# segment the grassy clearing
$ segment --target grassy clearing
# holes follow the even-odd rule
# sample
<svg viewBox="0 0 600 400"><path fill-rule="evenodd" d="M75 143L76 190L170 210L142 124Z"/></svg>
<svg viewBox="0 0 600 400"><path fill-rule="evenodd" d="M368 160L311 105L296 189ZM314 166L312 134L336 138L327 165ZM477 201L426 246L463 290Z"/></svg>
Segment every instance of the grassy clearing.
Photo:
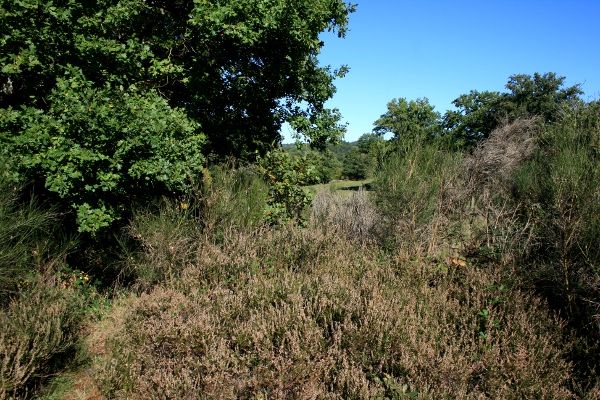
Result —
<svg viewBox="0 0 600 400"><path fill-rule="evenodd" d="M356 191L362 188L369 189L373 179L364 179L366 180L350 181L352 180L336 181L325 184L322 184L306 186L304 189L312 193L316 193L321 190L338 191L347 192Z"/></svg>

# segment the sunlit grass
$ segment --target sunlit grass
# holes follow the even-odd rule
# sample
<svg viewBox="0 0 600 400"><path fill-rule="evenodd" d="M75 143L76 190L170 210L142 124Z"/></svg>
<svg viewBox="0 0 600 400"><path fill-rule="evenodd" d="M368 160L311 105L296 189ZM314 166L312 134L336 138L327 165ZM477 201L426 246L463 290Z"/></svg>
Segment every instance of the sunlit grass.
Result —
<svg viewBox="0 0 600 400"><path fill-rule="evenodd" d="M306 186L304 189L312 193L315 193L321 190L340 191L348 192L355 191L359 190L361 187L367 190L370 190L370 186L374 179L367 179L363 180L359 180L355 181L351 180L333 181L329 183L325 184L321 184Z"/></svg>

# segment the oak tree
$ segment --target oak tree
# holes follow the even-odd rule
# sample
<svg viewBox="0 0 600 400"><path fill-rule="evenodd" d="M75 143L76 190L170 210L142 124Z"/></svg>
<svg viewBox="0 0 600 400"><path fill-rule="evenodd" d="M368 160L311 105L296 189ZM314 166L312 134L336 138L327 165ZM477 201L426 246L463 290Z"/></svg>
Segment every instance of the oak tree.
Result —
<svg viewBox="0 0 600 400"><path fill-rule="evenodd" d="M10 178L39 185L68 207L76 209L80 229L93 232L121 217L128 203L135 198L184 190L204 166L207 159L216 160L229 156L251 159L266 152L280 138L280 128L285 121L317 148L340 139L344 130L338 111L325 108L324 103L335 93L334 78L344 76L347 69L319 65L317 57L323 44L319 37L322 31L335 30L341 38L346 33L349 14L355 6L339 0L103 0L91 2L68 0L5 0L0 5L0 151L9 161Z"/></svg>

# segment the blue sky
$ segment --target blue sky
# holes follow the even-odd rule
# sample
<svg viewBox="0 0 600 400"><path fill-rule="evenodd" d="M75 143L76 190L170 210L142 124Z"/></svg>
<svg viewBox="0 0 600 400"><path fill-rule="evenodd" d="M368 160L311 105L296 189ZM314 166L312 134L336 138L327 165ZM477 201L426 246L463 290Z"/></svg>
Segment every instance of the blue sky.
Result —
<svg viewBox="0 0 600 400"><path fill-rule="evenodd" d="M445 0L354 0L358 5L356 12L350 16L349 31L344 40L331 33L321 35L325 45L319 58L321 64L336 68L345 63L351 69L346 77L336 81L337 93L326 105L331 108L339 108L348 127L345 140L354 141L361 135L372 130L374 121L385 112L387 103L394 98L414 99L426 97L440 114L453 107L451 102L461 94L474 90L503 91L510 75L553 72L566 77L566 85L582 84L585 99L600 98L600 1L504 0L455 1ZM289 128L284 128L282 133L289 139Z"/></svg>

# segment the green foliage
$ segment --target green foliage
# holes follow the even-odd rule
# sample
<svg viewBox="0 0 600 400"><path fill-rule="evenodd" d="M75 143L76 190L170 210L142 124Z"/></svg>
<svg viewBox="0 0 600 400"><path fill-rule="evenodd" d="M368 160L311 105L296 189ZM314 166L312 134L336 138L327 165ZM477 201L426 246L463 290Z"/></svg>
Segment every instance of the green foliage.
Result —
<svg viewBox="0 0 600 400"><path fill-rule="evenodd" d="M56 193L66 207L70 206L77 211L77 221L80 231L95 232L121 218L133 197L184 190L192 177L202 169L204 158L201 153L204 136L195 133L196 127L181 110L170 108L165 100L154 94L147 93L143 96L134 88L123 89L115 88L96 89L78 70L73 69L67 78L58 78L56 87L48 97L51 107L45 112L32 108L21 110L1 109L0 119L1 139L8 155L14 155L9 175L20 182L39 181L48 191ZM18 137L11 133L20 131Z"/></svg>
<svg viewBox="0 0 600 400"><path fill-rule="evenodd" d="M488 91L480 92L473 90L468 94L463 94L452 102L458 110L454 111L448 110L444 116L443 123L446 134L451 136L457 147L462 148L469 148L475 145L477 141L488 136L497 127L500 114L500 106L499 104L501 96L500 92L490 92Z"/></svg>
<svg viewBox="0 0 600 400"><path fill-rule="evenodd" d="M306 182L308 184L327 183L333 180L340 179L343 169L342 164L334 154L331 151L327 150L325 152L313 151L309 151L306 155L306 160L310 165L314 166L314 172L312 175L311 179Z"/></svg>
<svg viewBox="0 0 600 400"><path fill-rule="evenodd" d="M506 88L509 92L502 93L485 91L481 92L473 90L468 94L463 94L452 102L458 110L445 112L443 124L447 134L451 136L458 146L464 148L469 148L473 146L480 140L488 137L492 131L498 127L500 122L506 118L510 120L539 116L543 122L550 123L554 122L560 113L561 105L566 104L576 99L583 93L578 85L567 88L563 88L565 77L559 77L553 72L542 74L536 73L532 76L524 74L510 75Z"/></svg>
<svg viewBox="0 0 600 400"><path fill-rule="evenodd" d="M374 152L379 147L385 142L381 135L374 133L367 133L360 136L356 143L356 145L361 153L365 154Z"/></svg>
<svg viewBox="0 0 600 400"><path fill-rule="evenodd" d="M388 110L373 124L375 125L374 132L380 135L387 133L392 133L395 139L406 140L412 140L424 138L431 138L441 134L441 125L440 114L434 110L434 106L430 105L427 98L408 101L403 98L398 99L393 99L387 106Z"/></svg>
<svg viewBox="0 0 600 400"><path fill-rule="evenodd" d="M381 165L388 150L388 145L381 135L374 133L368 133L362 135L358 140L355 147L351 148L345 155L343 162L343 167L342 176L352 180L360 180L373 177L376 171Z"/></svg>
<svg viewBox="0 0 600 400"><path fill-rule="evenodd" d="M259 158L259 170L270 187L270 195L266 214L267 220L271 223L294 221L300 224L304 223L305 219L303 212L307 206L311 204L311 197L301 186L314 181L314 166L310 165L305 158L297 157L292 158L289 154L282 149L275 149L265 155L264 158Z"/></svg>
<svg viewBox="0 0 600 400"><path fill-rule="evenodd" d="M10 79L15 89L3 99L3 107L37 104L42 108L48 94L69 65L81 69L86 79L103 88L108 81L111 85L136 86L144 93L156 90L175 108L186 107L190 118L202 125L203 132L208 136L211 152L222 155L252 156L256 149L265 151L269 143L278 138L281 122L288 120L315 143L323 143L330 138L336 140L340 131L333 129L339 118L338 113L324 108L323 104L334 93L333 78L345 75L346 67L332 71L330 67L318 67L317 56L323 44L317 35L326 30L336 30L341 38L347 30L348 14L354 11L354 5L339 0L295 1L231 0L216 2L161 1L150 4L140 0L125 2L108 0L92 3L57 0L52 2L11 0L2 3L3 37L0 62L3 83ZM298 107L300 101L307 107Z"/></svg>
<svg viewBox="0 0 600 400"><path fill-rule="evenodd" d="M390 151L381 168L377 173L374 183L376 202L383 213L395 224L410 233L416 233L418 228L424 228L435 215L440 213L443 201L446 195L447 186L456 177L461 158L461 154L448 148L444 140L438 138L431 141L414 141L412 145Z"/></svg>
<svg viewBox="0 0 600 400"><path fill-rule="evenodd" d="M540 148L531 161L521 169L515 179L514 199L523 205L524 223L532 224L533 239L529 254L542 268L535 278L543 289L561 308L585 321L598 310L590 311L590 306L597 303L600 298L600 289L596 283L600 277L600 250L597 245L600 234L600 204L598 197L600 190L600 154L597 149L600 138L600 105L596 103L576 103L570 107L563 107L559 119L553 124L548 126L539 139Z"/></svg>
<svg viewBox="0 0 600 400"><path fill-rule="evenodd" d="M0 79L3 89L0 105L0 139L3 154L10 156L11 177L27 183L31 181L60 197L64 209L75 208L79 230L94 233L123 217L130 201L150 193L157 195L185 190L204 164L206 155L213 159L231 155L251 159L257 150L264 154L271 142L280 140L280 129L285 120L317 147L337 141L343 132L338 111L325 109L323 105L335 92L333 79L345 75L346 67L335 70L318 66L317 56L323 44L317 35L324 30L336 30L342 38L347 28L348 15L355 7L340 0L298 1L229 0L221 2L160 1L150 4L141 0L122 2L107 0L96 2L9 0L1 4Z"/></svg>
<svg viewBox="0 0 600 400"><path fill-rule="evenodd" d="M368 153L361 152L359 148L356 147L346 154L343 163L342 177L352 180L360 180L372 177L375 170L376 164L375 159Z"/></svg>
<svg viewBox="0 0 600 400"><path fill-rule="evenodd" d="M329 145L327 149L333 153L337 159L341 162L345 156L355 145L355 143L345 142L347 141L342 141L334 146Z"/></svg>
<svg viewBox="0 0 600 400"><path fill-rule="evenodd" d="M541 75L535 72L533 76L522 74L514 75L510 77L506 87L509 91L504 102L505 111L512 118L527 118L533 116L537 116L541 117L543 122L550 123L557 121L560 114L561 106L567 104L577 99L584 92L580 89L580 85L564 88L564 83L565 77L558 77L555 73L552 72Z"/></svg>
<svg viewBox="0 0 600 400"><path fill-rule="evenodd" d="M283 148L292 156L304 157L308 163L314 167L314 172L311 179L307 184L327 183L333 180L338 180L342 178L344 166L343 162L347 154L355 148L356 143L349 143L343 141L335 145L328 145L325 150L319 151L311 149L309 144L297 143L293 145L284 145Z"/></svg>

